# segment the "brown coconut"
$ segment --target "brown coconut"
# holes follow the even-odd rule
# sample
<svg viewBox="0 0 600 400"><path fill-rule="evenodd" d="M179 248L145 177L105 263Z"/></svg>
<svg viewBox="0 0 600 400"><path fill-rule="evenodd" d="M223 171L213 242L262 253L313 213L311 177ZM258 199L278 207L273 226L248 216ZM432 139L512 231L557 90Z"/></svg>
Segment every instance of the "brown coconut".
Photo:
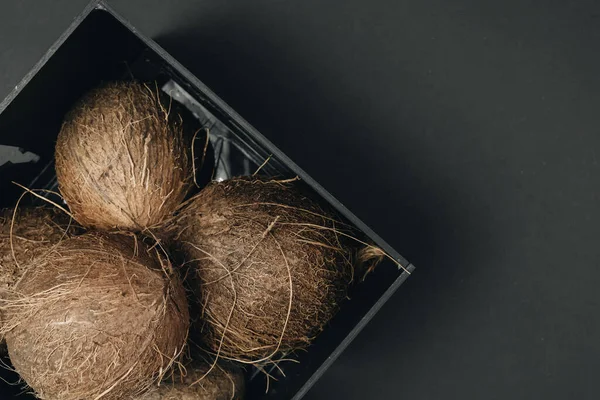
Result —
<svg viewBox="0 0 600 400"><path fill-rule="evenodd" d="M0 210L0 290L11 289L23 273L24 268L36 258L48 252L59 242L80 232L80 227L68 216L58 209L46 207L18 207L16 214L13 209Z"/></svg>
<svg viewBox="0 0 600 400"><path fill-rule="evenodd" d="M350 242L347 226L337 221L336 215L300 189L298 182L243 178L238 178L209 185L191 199L169 226L185 255L184 263L191 268L188 272L190 282L200 302L200 331L207 348L219 356L244 362L257 363L269 360L276 355L306 347L334 315L345 298L354 273L355 247Z"/></svg>
<svg viewBox="0 0 600 400"><path fill-rule="evenodd" d="M192 161L188 156L189 146L187 138L192 136L190 121L184 121L176 106L160 92L156 84L144 84L133 82L120 82L108 84L90 91L78 101L67 115L57 139L55 155L57 176L61 193L68 204L75 219L84 226L107 230L121 230L140 231L158 224L171 214L184 198L193 184Z"/></svg>
<svg viewBox="0 0 600 400"><path fill-rule="evenodd" d="M17 372L40 398L68 400L111 399L119 400L136 398L157 383L178 358L186 341L189 321L185 292L179 280L173 275L169 264L131 237L86 234L61 242L51 253L35 260L35 267L27 270L14 289L14 297L1 302L7 317L3 330L5 334L10 358Z"/></svg>
<svg viewBox="0 0 600 400"><path fill-rule="evenodd" d="M182 375L178 374L162 382L159 388L149 392L138 400L240 400L244 398L245 388L245 381L243 373L241 369L232 365L219 363L212 368L210 365L197 365L186 368Z"/></svg>

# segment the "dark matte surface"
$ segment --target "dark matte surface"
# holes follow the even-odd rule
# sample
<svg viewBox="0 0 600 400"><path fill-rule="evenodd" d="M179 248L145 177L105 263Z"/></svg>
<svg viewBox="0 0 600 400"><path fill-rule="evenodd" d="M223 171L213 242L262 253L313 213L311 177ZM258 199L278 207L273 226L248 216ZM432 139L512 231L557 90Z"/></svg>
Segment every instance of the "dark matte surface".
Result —
<svg viewBox="0 0 600 400"><path fill-rule="evenodd" d="M597 399L600 395L596 376L600 368L600 300L599 191L600 123L600 7L597 2L527 1L482 2L465 0L304 2L260 1L114 1L110 3L145 33L153 37L412 262L418 270L310 393L309 399L409 398L414 399ZM87 1L9 0L0 4L0 97L4 97L67 26Z"/></svg>

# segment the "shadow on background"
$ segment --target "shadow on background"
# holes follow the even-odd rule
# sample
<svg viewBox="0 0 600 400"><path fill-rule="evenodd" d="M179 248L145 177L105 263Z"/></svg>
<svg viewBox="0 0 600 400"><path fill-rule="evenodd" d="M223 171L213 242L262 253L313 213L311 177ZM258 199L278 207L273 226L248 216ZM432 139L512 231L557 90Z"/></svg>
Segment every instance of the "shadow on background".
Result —
<svg viewBox="0 0 600 400"><path fill-rule="evenodd" d="M339 91L329 90L314 61L293 49L274 45L266 33L246 22L243 28L223 19L211 25L178 27L175 32L162 34L155 40L325 187L417 267L416 272L399 291L399 293L350 348L351 357L374 357L367 348L375 335L393 353L403 354L407 359L423 350L420 346L403 347L405 343L414 343L436 327L429 322L446 318L448 298L455 298L467 265L475 265L478 250L468 246L486 230L490 210L478 203L476 196L468 193L446 176L443 166L414 139L422 133L412 131L427 115L410 115L398 119L406 124L387 124L369 100L342 87ZM429 126L432 130L463 129L466 124L448 110L448 115L437 119L444 122L441 127ZM403 107L411 104L411 93L405 93L404 104L397 103L388 105L398 108L398 114L407 114ZM397 374L411 368L398 360ZM414 78L408 75L397 79L409 82ZM337 394L343 396L343 388L335 388Z"/></svg>

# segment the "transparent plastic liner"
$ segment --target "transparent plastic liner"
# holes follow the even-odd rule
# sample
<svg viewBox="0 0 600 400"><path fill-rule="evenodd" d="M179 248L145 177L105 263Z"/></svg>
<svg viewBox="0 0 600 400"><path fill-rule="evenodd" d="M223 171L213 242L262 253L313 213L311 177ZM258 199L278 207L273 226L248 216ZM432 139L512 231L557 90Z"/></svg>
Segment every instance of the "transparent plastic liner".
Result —
<svg viewBox="0 0 600 400"><path fill-rule="evenodd" d="M231 130L174 81L170 80L161 88L164 92L187 108L200 122L203 128L207 129L215 157L213 180L222 181L236 176L251 175L260 170L263 175L286 177L293 177L294 173L271 155L261 152L255 147L245 141Z"/></svg>

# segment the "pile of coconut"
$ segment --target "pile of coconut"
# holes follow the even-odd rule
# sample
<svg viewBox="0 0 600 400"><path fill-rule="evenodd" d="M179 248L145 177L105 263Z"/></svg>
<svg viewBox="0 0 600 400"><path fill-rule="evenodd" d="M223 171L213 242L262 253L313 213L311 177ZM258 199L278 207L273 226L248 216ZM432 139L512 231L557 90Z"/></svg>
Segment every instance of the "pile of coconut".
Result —
<svg viewBox="0 0 600 400"><path fill-rule="evenodd" d="M56 173L63 204L48 201L42 208L17 204L0 212L0 337L9 352L4 364L18 373L26 390L39 398L51 400L80 400L243 399L246 365L263 366L309 346L336 313L354 282L386 255L380 249L358 239L357 232L299 180L255 176L200 183L201 167L213 168L204 162L209 144L208 134L192 115L169 99L154 83L113 82L94 89L85 94L66 115L56 143L55 156ZM24 195L41 197L31 187Z"/></svg>

